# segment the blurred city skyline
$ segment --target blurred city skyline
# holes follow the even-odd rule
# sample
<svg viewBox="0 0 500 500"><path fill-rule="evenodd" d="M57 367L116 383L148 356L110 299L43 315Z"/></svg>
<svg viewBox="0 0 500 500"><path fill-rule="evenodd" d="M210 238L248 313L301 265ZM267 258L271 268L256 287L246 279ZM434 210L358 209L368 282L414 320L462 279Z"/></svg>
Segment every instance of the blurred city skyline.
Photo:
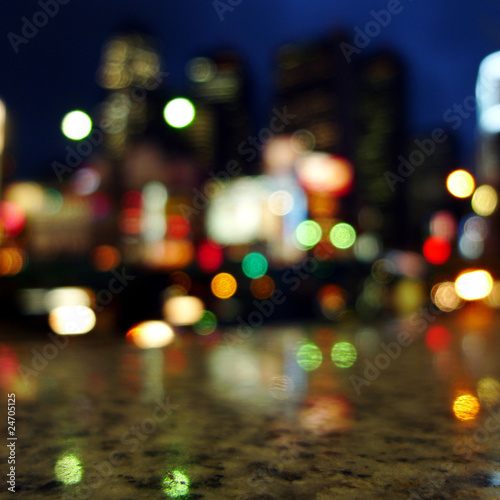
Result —
<svg viewBox="0 0 500 500"><path fill-rule="evenodd" d="M249 78L250 110L255 131L266 124L274 101L272 71L277 49L287 43L312 43L341 29L351 40L374 19L374 14L392 7L395 14L361 46L352 55L352 61L387 47L400 56L405 66L405 135L424 134L443 124L445 113L473 94L480 60L499 48L496 33L498 7L491 1L473 5L463 2L456 3L452 12L445 2L358 2L354 5L333 5L319 0L313 4L297 1L270 6L260 2L216 2L155 5L151 2L142 2L138 14L136 2L120 2L120 13L111 8L101 12L96 2L86 2L85 6L70 2L53 7L55 14L25 43L18 43L16 54L9 33L21 36L25 16L30 22L42 7L38 2L9 5L7 15L0 21L4 38L4 49L0 55L0 68L6 77L0 83L0 97L6 102L13 124L14 154L17 163L12 178L46 178L53 174L51 163L63 156L68 142L60 131L61 120L68 111L79 108L92 114L104 95L95 80L103 43L122 28L132 25L158 38L162 71L169 73L166 89L181 95L187 93L186 63L192 57L212 54L219 49L233 49L239 52ZM473 113L456 128L459 165L472 169L476 144L476 119ZM448 126L455 126L450 113Z"/></svg>

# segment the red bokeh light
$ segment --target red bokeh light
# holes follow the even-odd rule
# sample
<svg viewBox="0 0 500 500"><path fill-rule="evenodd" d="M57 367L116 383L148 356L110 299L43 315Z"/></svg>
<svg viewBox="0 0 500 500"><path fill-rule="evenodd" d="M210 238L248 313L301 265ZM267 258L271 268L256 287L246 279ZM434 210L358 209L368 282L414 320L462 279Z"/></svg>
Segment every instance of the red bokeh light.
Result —
<svg viewBox="0 0 500 500"><path fill-rule="evenodd" d="M432 264L439 265L444 264L450 257L452 248L450 243L447 239L440 237L432 236L427 238L423 246L423 254L425 258L428 262Z"/></svg>
<svg viewBox="0 0 500 500"><path fill-rule="evenodd" d="M198 248L197 261L200 270L206 273L211 273L217 271L221 266L223 262L223 250L221 246L214 242L209 240L206 240L200 244Z"/></svg>
<svg viewBox="0 0 500 500"><path fill-rule="evenodd" d="M447 350L450 345L452 340L452 336L449 330L442 326L434 326L429 328L426 334L425 339L426 344L431 351L436 352Z"/></svg>

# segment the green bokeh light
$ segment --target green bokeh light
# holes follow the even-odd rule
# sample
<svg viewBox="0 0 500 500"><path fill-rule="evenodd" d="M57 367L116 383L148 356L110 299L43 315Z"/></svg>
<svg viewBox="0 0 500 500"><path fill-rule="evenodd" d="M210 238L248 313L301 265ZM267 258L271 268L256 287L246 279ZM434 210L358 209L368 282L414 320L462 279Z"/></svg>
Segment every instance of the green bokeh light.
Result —
<svg viewBox="0 0 500 500"><path fill-rule="evenodd" d="M354 229L350 224L346 223L337 223L332 229L330 233L330 239L333 245L337 248L342 249L346 249L350 247L355 243L356 237L356 233Z"/></svg>
<svg viewBox="0 0 500 500"><path fill-rule="evenodd" d="M189 488L190 482L188 477L182 472L178 470L174 470L165 477L163 481L163 492L168 496L172 498L177 498L185 495L189 492Z"/></svg>
<svg viewBox="0 0 500 500"><path fill-rule="evenodd" d="M303 370L307 371L311 371L317 369L321 365L323 357L321 351L315 344L311 343L304 343L298 350L296 355L297 363Z"/></svg>
<svg viewBox="0 0 500 500"><path fill-rule="evenodd" d="M62 122L61 127L63 134L68 138L74 140L80 140L88 136L92 129L92 121L89 115L83 111L75 110L65 115Z"/></svg>
<svg viewBox="0 0 500 500"><path fill-rule="evenodd" d="M217 325L217 317L212 311L204 310L202 316L199 321L195 323L193 327L196 333L200 335L208 335L212 333L216 329Z"/></svg>
<svg viewBox="0 0 500 500"><path fill-rule="evenodd" d="M306 247L312 247L317 244L321 240L322 234L322 230L320 226L317 222L311 220L307 220L302 222L297 226L295 234L298 242L302 245Z"/></svg>
<svg viewBox="0 0 500 500"><path fill-rule="evenodd" d="M183 128L191 124L195 117L195 107L190 100L183 98L176 98L167 103L164 109L164 119L169 125L175 128Z"/></svg>
<svg viewBox="0 0 500 500"><path fill-rule="evenodd" d="M337 342L333 347L331 353L331 357L333 362L337 367L344 368L348 368L352 366L355 362L357 358L357 353L356 349L352 343L346 342Z"/></svg>
<svg viewBox="0 0 500 500"><path fill-rule="evenodd" d="M263 255L259 253L253 252L254 253L247 254L243 260L242 264L242 268L245 275L250 278L253 279L259 278L266 274L268 268L268 264L266 259Z"/></svg>
<svg viewBox="0 0 500 500"><path fill-rule="evenodd" d="M79 483L82 479L83 473L83 467L78 457L74 454L67 454L61 458L57 461L54 469L55 475L57 480L67 485L71 484L75 484Z"/></svg>

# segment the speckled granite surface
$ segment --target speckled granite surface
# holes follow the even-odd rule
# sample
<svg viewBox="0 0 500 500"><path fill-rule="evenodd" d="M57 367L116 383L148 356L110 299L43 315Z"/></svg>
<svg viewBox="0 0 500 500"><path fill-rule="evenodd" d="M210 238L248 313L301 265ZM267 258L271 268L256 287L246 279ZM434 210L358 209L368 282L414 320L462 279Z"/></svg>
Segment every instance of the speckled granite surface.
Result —
<svg viewBox="0 0 500 500"><path fill-rule="evenodd" d="M474 390L478 378L498 376L498 348L491 338L478 342L474 360L462 353L458 333L453 350L432 355L420 339L404 349L373 381L356 391L351 376L363 376L367 360L374 361L386 333L372 330L362 333L329 328L303 328L294 325L260 330L244 340L218 342L217 334L204 338L185 333L170 346L160 350L140 350L121 341L98 343L95 338L73 338L57 350L44 347L53 342L47 337L29 344L6 341L0 351L2 371L1 438L6 443L6 392L16 392L16 494L7 491L7 446L1 445L2 498L143 499L160 498L209 499L371 499L442 498L447 499L500 498L500 442L500 431L487 424L500 409L482 409L478 418L462 423L453 416L452 403L457 390ZM294 355L303 338L312 339L323 351L323 361L318 369L307 373L299 367ZM337 368L329 357L332 344L339 340L351 340L358 348L359 358L351 368ZM44 353L48 355L33 364L34 351ZM21 376L13 369L22 366Z"/></svg>

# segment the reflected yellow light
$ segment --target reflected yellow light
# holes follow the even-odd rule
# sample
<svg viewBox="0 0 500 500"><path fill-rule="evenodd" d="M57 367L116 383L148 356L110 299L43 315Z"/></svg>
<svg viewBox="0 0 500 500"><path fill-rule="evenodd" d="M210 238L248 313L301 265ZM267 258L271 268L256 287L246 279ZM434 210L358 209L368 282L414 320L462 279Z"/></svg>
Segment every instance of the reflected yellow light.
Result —
<svg viewBox="0 0 500 500"><path fill-rule="evenodd" d="M171 297L165 302L163 311L164 313L165 319L173 325L192 325L197 322L202 318L204 310L204 304L199 298L192 296L179 296L175 297Z"/></svg>
<svg viewBox="0 0 500 500"><path fill-rule="evenodd" d="M74 335L87 333L93 329L96 323L96 318L94 312L89 307L83 306L61 306L53 309L49 315L49 324L54 332L63 335Z"/></svg>
<svg viewBox="0 0 500 500"><path fill-rule="evenodd" d="M466 271L458 276L455 282L455 289L458 296L465 300L476 300L485 298L489 295L493 288L493 280L490 274L484 270L478 270L474 271Z"/></svg>
<svg viewBox="0 0 500 500"><path fill-rule="evenodd" d="M357 358L357 351L353 344L346 342L338 342L332 347L331 356L332 360L337 367L344 368L348 368L352 366L355 362Z"/></svg>
<svg viewBox="0 0 500 500"><path fill-rule="evenodd" d="M187 475L182 472L178 470L174 470L174 471L166 475L162 482L163 491L166 495L172 498L185 497L189 491L190 481Z"/></svg>
<svg viewBox="0 0 500 500"><path fill-rule="evenodd" d="M74 454L68 454L57 460L54 469L56 479L66 485L73 484L77 484L81 482L83 475L83 467L79 458Z"/></svg>
<svg viewBox="0 0 500 500"><path fill-rule="evenodd" d="M452 282L442 282L437 284L432 288L431 293L431 298L435 305L440 309L445 312L450 312L456 309L460 306L462 302L455 289L455 284Z"/></svg>
<svg viewBox="0 0 500 500"><path fill-rule="evenodd" d="M235 278L231 274L227 273L219 273L212 279L211 286L212 293L217 297L222 299L226 299L233 296L236 291L237 287L237 283Z"/></svg>
<svg viewBox="0 0 500 500"><path fill-rule="evenodd" d="M488 407L494 406L500 403L500 381L490 377L486 377L479 380L477 387L477 391L479 398L480 402L484 405Z"/></svg>
<svg viewBox="0 0 500 500"><path fill-rule="evenodd" d="M465 198L469 196L473 193L475 187L475 183L474 179L470 173L464 170L457 170L448 175L446 183L447 188L450 193L454 196L458 198Z"/></svg>
<svg viewBox="0 0 500 500"><path fill-rule="evenodd" d="M456 417L460 420L465 421L475 419L480 409L480 405L478 399L474 396L470 394L465 394L456 398L453 404L453 411Z"/></svg>
<svg viewBox="0 0 500 500"><path fill-rule="evenodd" d="M479 215L484 216L488 216L492 214L497 206L498 198L496 190L492 186L486 185L482 185L476 189L472 197L471 204L474 211Z"/></svg>
<svg viewBox="0 0 500 500"><path fill-rule="evenodd" d="M90 132L92 128L92 122L90 118L86 113L76 110L78 111L73 111L67 114L64 118L61 125L63 134L68 138L74 140L80 140L86 137Z"/></svg>
<svg viewBox="0 0 500 500"><path fill-rule="evenodd" d="M163 321L152 320L139 323L130 329L127 333L126 337L130 340L138 347L143 349L152 348L158 348L163 347L171 343L174 339L174 332L170 325Z"/></svg>

